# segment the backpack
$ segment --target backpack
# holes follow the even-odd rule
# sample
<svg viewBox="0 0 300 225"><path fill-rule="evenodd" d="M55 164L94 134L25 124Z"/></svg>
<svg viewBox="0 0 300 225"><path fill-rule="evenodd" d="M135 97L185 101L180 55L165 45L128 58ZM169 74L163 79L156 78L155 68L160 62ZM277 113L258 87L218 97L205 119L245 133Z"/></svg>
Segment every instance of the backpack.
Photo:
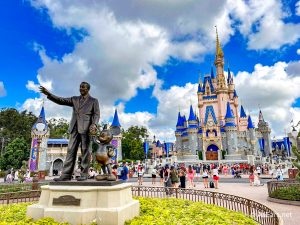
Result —
<svg viewBox="0 0 300 225"><path fill-rule="evenodd" d="M211 180L209 184L210 188L214 188L214 182L212 181Z"/></svg>

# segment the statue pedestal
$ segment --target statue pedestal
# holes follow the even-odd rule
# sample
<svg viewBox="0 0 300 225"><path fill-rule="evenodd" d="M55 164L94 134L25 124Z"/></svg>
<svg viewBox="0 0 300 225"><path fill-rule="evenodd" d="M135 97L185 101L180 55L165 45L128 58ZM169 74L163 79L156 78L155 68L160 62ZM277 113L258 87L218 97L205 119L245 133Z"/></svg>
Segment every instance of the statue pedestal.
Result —
<svg viewBox="0 0 300 225"><path fill-rule="evenodd" d="M35 220L46 217L51 217L58 222L67 222L73 225L82 224L90 224L95 221L97 224L114 225L123 225L125 221L139 215L139 202L132 199L131 184L123 183L112 186L107 185L103 186L98 186L102 183L110 183L108 182L93 182L93 186L88 185L88 182L59 182L57 185L54 181L48 185L42 186L42 192L38 203L27 207L27 216L32 218Z"/></svg>

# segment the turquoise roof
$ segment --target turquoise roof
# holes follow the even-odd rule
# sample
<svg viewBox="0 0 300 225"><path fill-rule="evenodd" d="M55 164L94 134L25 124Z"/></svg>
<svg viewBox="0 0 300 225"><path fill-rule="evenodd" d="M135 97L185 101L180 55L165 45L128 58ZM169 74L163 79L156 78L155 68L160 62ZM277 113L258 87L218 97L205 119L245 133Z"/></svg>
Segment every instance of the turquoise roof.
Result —
<svg viewBox="0 0 300 225"><path fill-rule="evenodd" d="M206 125L209 113L212 115L213 119L215 124L217 124L217 122L213 107L214 106L207 106L206 109L204 123Z"/></svg>
<svg viewBox="0 0 300 225"><path fill-rule="evenodd" d="M190 112L188 121L196 121L196 117L194 112L193 109L192 104L190 107Z"/></svg>
<svg viewBox="0 0 300 225"><path fill-rule="evenodd" d="M116 127L121 127L118 117L117 109L115 109L115 112L112 124L111 126Z"/></svg>
<svg viewBox="0 0 300 225"><path fill-rule="evenodd" d="M234 114L233 116L230 106L230 104L228 101L227 103L227 108L225 118L226 119L234 118Z"/></svg>
<svg viewBox="0 0 300 225"><path fill-rule="evenodd" d="M242 105L241 106L240 117L242 118L246 118L247 116Z"/></svg>
<svg viewBox="0 0 300 225"><path fill-rule="evenodd" d="M254 129L255 127L254 128L253 124L250 114L248 117L248 124L247 128L250 129Z"/></svg>

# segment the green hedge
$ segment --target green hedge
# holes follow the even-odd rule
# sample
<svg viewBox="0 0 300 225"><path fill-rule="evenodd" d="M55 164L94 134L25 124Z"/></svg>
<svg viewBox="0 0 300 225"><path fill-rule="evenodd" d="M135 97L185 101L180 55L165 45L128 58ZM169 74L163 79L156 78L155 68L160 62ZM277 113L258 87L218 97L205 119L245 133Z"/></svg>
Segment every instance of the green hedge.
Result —
<svg viewBox="0 0 300 225"><path fill-rule="evenodd" d="M274 191L270 194L270 197L279 199L288 200L296 201L300 201L300 186L291 186L289 187L283 187L278 189Z"/></svg>
<svg viewBox="0 0 300 225"><path fill-rule="evenodd" d="M171 198L167 199L145 198L138 198L141 205L140 212L141 210L140 216L136 217L133 219L124 223L127 225L167 225L196 225L201 224L206 225L220 225L218 224L227 225L251 225L257 224L255 221L241 213L231 211L224 208L211 205L200 202L195 202L184 200ZM47 225L45 224L54 225L67 225L67 223L58 223L50 218L44 218L34 222L30 219L26 217L26 212L27 206L33 203L18 203L20 204L15 204L0 206L0 225L5 225L9 224L18 225Z"/></svg>
<svg viewBox="0 0 300 225"><path fill-rule="evenodd" d="M230 225L234 224L239 225L246 225L257 224L254 220L248 217L241 213L231 211L224 208L207 204L200 202L194 202L186 200L170 198L168 199L144 198L137 198L140 202L141 206L141 211L140 216L133 219L124 223L127 225L147 225L151 224L156 225L196 225L201 224L206 225Z"/></svg>

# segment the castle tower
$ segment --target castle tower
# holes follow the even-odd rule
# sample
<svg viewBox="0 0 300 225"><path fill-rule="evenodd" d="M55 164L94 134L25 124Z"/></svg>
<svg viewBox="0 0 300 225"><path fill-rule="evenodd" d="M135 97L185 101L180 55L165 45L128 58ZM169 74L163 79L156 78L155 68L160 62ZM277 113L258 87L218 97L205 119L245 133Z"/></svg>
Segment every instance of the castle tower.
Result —
<svg viewBox="0 0 300 225"><path fill-rule="evenodd" d="M262 140L264 152L266 157L270 156L270 155L272 152L272 146L270 134L271 133L271 129L269 127L268 123L264 120L263 115L261 111L261 109L259 113L258 131L261 132L263 141Z"/></svg>
<svg viewBox="0 0 300 225"><path fill-rule="evenodd" d="M226 134L227 144L228 155L233 155L237 154L237 128L235 122L235 118L231 110L230 104L231 103L227 102L227 108L225 118L225 130Z"/></svg>
<svg viewBox="0 0 300 225"><path fill-rule="evenodd" d="M178 117L177 121L175 134L176 140L176 149L178 155L182 154L182 141L181 136L183 128L183 122L180 112L178 112Z"/></svg>
<svg viewBox="0 0 300 225"><path fill-rule="evenodd" d="M39 171L39 177L40 179L44 179L46 172L48 168L47 163L47 145L48 139L50 135L50 130L48 126L47 122L45 118L45 112L44 107L43 105L39 116L36 122L33 126L31 132L32 141L31 148L29 164L29 170L32 171Z"/></svg>
<svg viewBox="0 0 300 225"><path fill-rule="evenodd" d="M217 72L216 71L217 77L217 90L218 92L222 92L227 90L225 81L224 70L224 55L220 44L218 35L217 28L216 29L216 52L214 64L215 64Z"/></svg>
<svg viewBox="0 0 300 225"><path fill-rule="evenodd" d="M217 82L216 91L218 103L218 119L223 125L224 121L224 117L226 112L226 104L230 99L229 100L228 90L226 85L226 81L224 73L224 56L220 43L217 30L217 26L216 29L216 52L215 59L214 63L216 67L216 74L217 74L216 78Z"/></svg>
<svg viewBox="0 0 300 225"><path fill-rule="evenodd" d="M117 109L115 109L114 117L110 128L111 129L113 134L113 138L111 142L115 147L117 150L116 156L117 154L116 161L117 163L120 160L122 160L122 140L121 125L119 121Z"/></svg>
<svg viewBox="0 0 300 225"><path fill-rule="evenodd" d="M250 143L251 147L250 148L252 152L252 154L253 154L257 153L255 151L256 140L255 133L255 128L252 121L250 114L248 117L247 124L247 128L249 133Z"/></svg>
<svg viewBox="0 0 300 225"><path fill-rule="evenodd" d="M248 118L246 114L243 106L241 104L240 112L239 123L238 127L240 132L241 131L245 131L247 130L248 122Z"/></svg>
<svg viewBox="0 0 300 225"><path fill-rule="evenodd" d="M191 152L192 155L197 155L197 148L198 150L197 142L198 124L198 122L195 113L194 113L192 105L190 105L190 112L188 120L188 129L187 129L189 140L189 145Z"/></svg>

